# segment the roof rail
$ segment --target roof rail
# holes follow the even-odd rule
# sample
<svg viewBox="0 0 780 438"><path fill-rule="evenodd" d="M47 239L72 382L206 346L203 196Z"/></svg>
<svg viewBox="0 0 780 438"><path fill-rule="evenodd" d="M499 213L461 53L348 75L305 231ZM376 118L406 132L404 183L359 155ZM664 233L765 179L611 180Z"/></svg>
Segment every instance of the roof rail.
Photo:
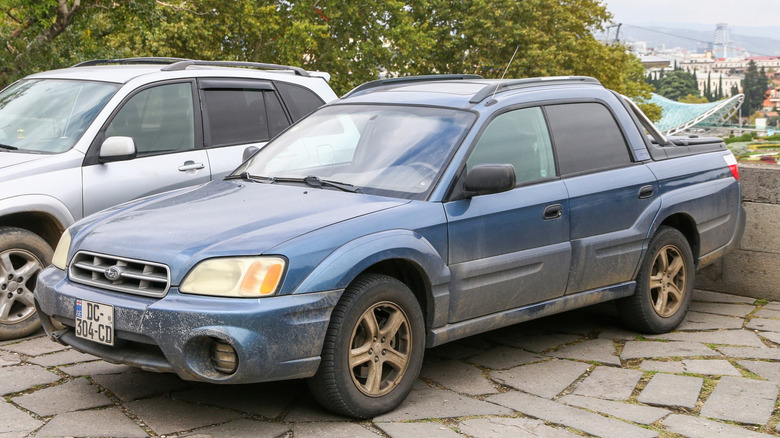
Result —
<svg viewBox="0 0 780 438"><path fill-rule="evenodd" d="M163 71L177 71L184 70L190 66L214 66L237 67L248 67L261 69L284 70L293 71L296 75L304 77L311 77L308 72L301 68L297 67L274 64L250 62L232 61L214 61L192 60L181 60L160 69Z"/></svg>
<svg viewBox="0 0 780 438"><path fill-rule="evenodd" d="M360 85L347 93L341 98L347 97L356 93L383 86L387 85L409 83L435 81L454 80L477 79L483 79L483 77L479 75L469 74L443 74L441 75L427 75L390 78L371 81Z"/></svg>
<svg viewBox="0 0 780 438"><path fill-rule="evenodd" d="M171 64L188 60L184 58L160 57L137 57L133 58L102 59L100 59L85 61L74 65L71 67L80 67L101 65L114 64Z"/></svg>
<svg viewBox="0 0 780 438"><path fill-rule="evenodd" d="M584 76L556 76L554 77L546 77L532 78L516 79L500 81L495 84L491 84L486 86L472 97L469 102L473 104L479 103L485 99L497 93L506 91L545 85L570 84L581 83L596 84L600 85L600 82L595 78Z"/></svg>

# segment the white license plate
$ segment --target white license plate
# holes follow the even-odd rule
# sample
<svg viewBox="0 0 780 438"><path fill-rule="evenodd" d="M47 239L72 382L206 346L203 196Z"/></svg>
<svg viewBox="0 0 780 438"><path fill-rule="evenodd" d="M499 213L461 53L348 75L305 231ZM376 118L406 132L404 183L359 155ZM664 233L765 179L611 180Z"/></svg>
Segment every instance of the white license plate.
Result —
<svg viewBox="0 0 780 438"><path fill-rule="evenodd" d="M114 346L114 307L110 305L98 303L80 299L76 299L75 304L75 319L76 323L75 332L76 336L88 340L107 345Z"/></svg>

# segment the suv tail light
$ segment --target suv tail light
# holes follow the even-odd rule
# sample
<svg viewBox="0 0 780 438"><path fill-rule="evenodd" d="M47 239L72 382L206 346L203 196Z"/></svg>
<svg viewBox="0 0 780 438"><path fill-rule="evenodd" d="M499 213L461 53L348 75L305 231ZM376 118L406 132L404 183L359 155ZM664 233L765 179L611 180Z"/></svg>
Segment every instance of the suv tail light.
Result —
<svg viewBox="0 0 780 438"><path fill-rule="evenodd" d="M725 154L724 159L730 170L733 176L736 180L739 180L739 174L738 170L737 161L733 154L730 151L727 156Z"/></svg>

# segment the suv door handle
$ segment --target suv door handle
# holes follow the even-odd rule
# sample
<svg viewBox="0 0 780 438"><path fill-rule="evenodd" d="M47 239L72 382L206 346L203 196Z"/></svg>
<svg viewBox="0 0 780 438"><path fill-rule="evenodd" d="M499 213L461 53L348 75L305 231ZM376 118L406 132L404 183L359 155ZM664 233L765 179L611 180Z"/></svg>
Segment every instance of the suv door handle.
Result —
<svg viewBox="0 0 780 438"><path fill-rule="evenodd" d="M562 216L562 208L561 204L555 204L547 206L544 210L543 219L550 220L558 218Z"/></svg>
<svg viewBox="0 0 780 438"><path fill-rule="evenodd" d="M188 160L183 163L183 165L178 167L178 170L184 172L194 170L199 170L205 168L204 164L200 163L196 163L192 160Z"/></svg>
<svg viewBox="0 0 780 438"><path fill-rule="evenodd" d="M640 199L644 199L652 197L653 193L653 187L650 185L645 185L647 186L642 186L639 190L638 198Z"/></svg>

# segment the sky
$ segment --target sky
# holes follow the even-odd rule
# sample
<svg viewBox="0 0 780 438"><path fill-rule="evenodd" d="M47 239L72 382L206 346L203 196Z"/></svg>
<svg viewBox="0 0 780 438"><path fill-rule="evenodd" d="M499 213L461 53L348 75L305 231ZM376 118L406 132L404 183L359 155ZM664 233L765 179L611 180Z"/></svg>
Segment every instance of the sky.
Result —
<svg viewBox="0 0 780 438"><path fill-rule="evenodd" d="M724 22L732 26L767 26L778 25L778 16L780 16L780 1L776 0L620 0L601 0L607 5L607 9L614 15L614 22L620 23L639 24L686 23L713 24Z"/></svg>

